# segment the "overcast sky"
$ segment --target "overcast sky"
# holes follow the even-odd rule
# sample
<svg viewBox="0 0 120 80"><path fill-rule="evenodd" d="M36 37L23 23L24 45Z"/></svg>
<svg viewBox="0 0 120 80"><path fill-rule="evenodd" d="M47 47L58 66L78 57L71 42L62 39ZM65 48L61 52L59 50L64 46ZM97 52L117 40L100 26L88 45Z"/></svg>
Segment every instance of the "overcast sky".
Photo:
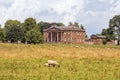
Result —
<svg viewBox="0 0 120 80"><path fill-rule="evenodd" d="M54 22L62 22L67 25L70 21L73 22L79 22L79 24L83 24L85 27L86 31L88 35L100 33L104 27L105 28L108 27L109 23L109 19L113 17L115 15L119 15L120 13L120 0L0 0L0 24L2 24L2 28L7 19L8 20L11 19L16 19L22 22L27 18L30 17L36 18L37 22L41 21Z"/></svg>

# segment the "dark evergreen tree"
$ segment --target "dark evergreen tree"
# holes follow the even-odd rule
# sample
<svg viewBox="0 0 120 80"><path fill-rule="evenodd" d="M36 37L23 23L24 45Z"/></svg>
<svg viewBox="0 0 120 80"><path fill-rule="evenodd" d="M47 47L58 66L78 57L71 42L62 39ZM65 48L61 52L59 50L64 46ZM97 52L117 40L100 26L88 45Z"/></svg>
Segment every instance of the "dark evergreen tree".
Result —
<svg viewBox="0 0 120 80"><path fill-rule="evenodd" d="M43 30L49 28L50 27L50 23L44 22L42 21L38 23L39 30L43 35Z"/></svg>
<svg viewBox="0 0 120 80"><path fill-rule="evenodd" d="M12 27L8 29L6 33L6 37L7 41L9 41L13 43L15 42L22 41L22 40L24 37L24 33L22 29L18 26L12 26Z"/></svg>

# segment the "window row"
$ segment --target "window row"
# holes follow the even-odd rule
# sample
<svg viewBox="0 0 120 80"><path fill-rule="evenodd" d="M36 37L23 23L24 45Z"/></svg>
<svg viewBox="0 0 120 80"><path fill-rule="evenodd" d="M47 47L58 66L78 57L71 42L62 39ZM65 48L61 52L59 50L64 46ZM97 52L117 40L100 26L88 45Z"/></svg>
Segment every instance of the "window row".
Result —
<svg viewBox="0 0 120 80"><path fill-rule="evenodd" d="M84 33L79 32L75 32L73 33L72 31L72 34L75 35L84 35ZM71 32L64 32L64 35L69 35Z"/></svg>
<svg viewBox="0 0 120 80"><path fill-rule="evenodd" d="M71 42L69 41L73 41L84 42L84 40L83 39L79 39L73 38L74 39L68 38L64 38L65 43L67 41Z"/></svg>

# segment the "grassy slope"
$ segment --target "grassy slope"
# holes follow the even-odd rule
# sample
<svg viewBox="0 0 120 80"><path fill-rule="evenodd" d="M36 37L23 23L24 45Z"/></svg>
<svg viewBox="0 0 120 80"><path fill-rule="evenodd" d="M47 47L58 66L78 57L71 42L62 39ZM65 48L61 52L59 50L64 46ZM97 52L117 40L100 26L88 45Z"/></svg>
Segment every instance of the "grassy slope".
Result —
<svg viewBox="0 0 120 80"><path fill-rule="evenodd" d="M120 78L120 47L114 46L106 46L88 45L74 45L56 44L52 45L50 44L34 45L14 44L6 44L0 43L0 80L119 80ZM59 68L52 68L54 67L48 68L43 66L44 64L48 59L53 59L58 61L61 65L61 67Z"/></svg>

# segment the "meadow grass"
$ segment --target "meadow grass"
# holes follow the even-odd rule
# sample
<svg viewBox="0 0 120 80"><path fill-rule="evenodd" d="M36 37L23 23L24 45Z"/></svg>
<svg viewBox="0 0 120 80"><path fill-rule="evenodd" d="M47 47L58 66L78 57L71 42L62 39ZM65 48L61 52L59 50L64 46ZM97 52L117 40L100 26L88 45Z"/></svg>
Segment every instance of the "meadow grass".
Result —
<svg viewBox="0 0 120 80"><path fill-rule="evenodd" d="M48 44L32 45L20 44L16 44L0 43L0 80L120 80L120 47L118 46L110 46L96 45L92 45L64 44ZM44 63L50 59L55 60L61 64L60 68L54 67L44 67Z"/></svg>

